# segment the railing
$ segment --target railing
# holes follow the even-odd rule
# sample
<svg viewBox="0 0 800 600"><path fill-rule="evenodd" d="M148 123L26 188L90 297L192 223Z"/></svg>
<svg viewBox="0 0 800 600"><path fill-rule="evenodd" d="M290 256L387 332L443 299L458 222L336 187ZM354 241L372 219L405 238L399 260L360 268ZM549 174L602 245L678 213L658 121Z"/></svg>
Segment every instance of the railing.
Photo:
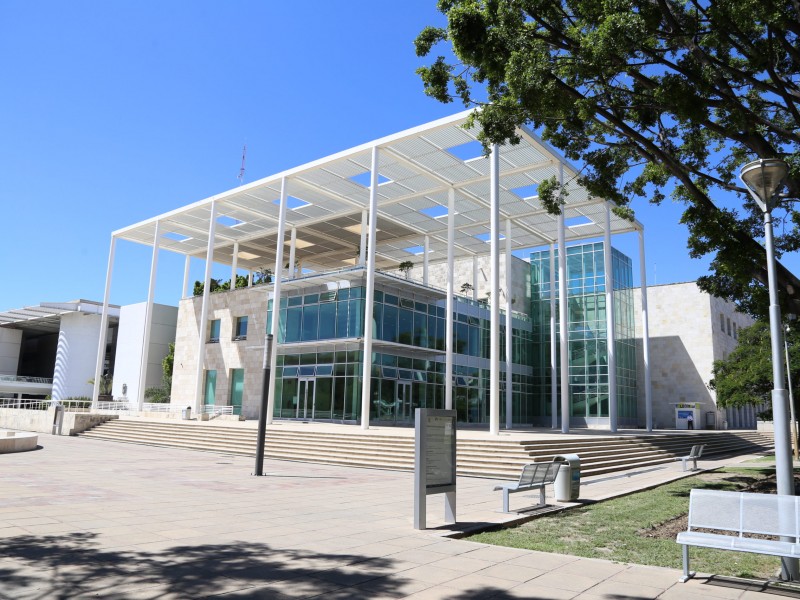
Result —
<svg viewBox="0 0 800 600"><path fill-rule="evenodd" d="M178 413L181 411L181 407L167 403L143 403L142 408L142 412L151 412L174 413Z"/></svg>
<svg viewBox="0 0 800 600"><path fill-rule="evenodd" d="M226 415L233 415L233 406L204 405L202 410L204 414L208 414L213 416Z"/></svg>
<svg viewBox="0 0 800 600"><path fill-rule="evenodd" d="M10 408L30 410L46 410L52 406L59 404L68 412L88 412L91 407L91 400L72 400L68 399L60 402L55 402L51 400L39 400L8 398L0 398L0 408Z"/></svg>
<svg viewBox="0 0 800 600"><path fill-rule="evenodd" d="M49 378L37 377L23 376L9 375L0 375L0 381L7 382L39 383L46 384L53 384L53 379Z"/></svg>
<svg viewBox="0 0 800 600"><path fill-rule="evenodd" d="M14 398L0 398L0 408L22 409L29 410L47 410L51 404L51 400L27 400L29 399L22 400Z"/></svg>
<svg viewBox="0 0 800 600"><path fill-rule="evenodd" d="M97 402L95 409L98 411L117 412L131 412L137 410L128 402L121 402L117 401L107 402Z"/></svg>

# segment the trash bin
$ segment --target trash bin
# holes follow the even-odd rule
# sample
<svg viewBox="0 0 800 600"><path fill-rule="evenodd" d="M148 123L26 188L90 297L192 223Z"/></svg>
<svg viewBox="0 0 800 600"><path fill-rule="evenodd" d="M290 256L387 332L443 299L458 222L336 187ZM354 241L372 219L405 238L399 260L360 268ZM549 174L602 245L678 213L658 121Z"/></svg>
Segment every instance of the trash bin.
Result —
<svg viewBox="0 0 800 600"><path fill-rule="evenodd" d="M187 407L181 411L182 420L190 420L191 418L191 407Z"/></svg>
<svg viewBox="0 0 800 600"><path fill-rule="evenodd" d="M555 490L556 500L564 502L578 500L580 491L581 465L579 456L575 454L566 454L554 456L554 461L562 463L556 478L554 486Z"/></svg>

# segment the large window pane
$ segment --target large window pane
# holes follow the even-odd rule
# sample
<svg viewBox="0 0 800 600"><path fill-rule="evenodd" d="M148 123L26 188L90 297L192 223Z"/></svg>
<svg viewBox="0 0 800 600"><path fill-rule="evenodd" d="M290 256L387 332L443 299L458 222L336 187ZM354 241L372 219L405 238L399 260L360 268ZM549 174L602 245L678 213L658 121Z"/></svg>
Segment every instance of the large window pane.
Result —
<svg viewBox="0 0 800 600"><path fill-rule="evenodd" d="M215 405L215 395L217 374L217 370L207 370L205 380L205 392L204 403L208 405Z"/></svg>
<svg viewBox="0 0 800 600"><path fill-rule="evenodd" d="M308 305L303 308L302 341L312 341L318 339L319 305Z"/></svg>
<svg viewBox="0 0 800 600"><path fill-rule="evenodd" d="M319 308L319 334L318 339L331 339L336 337L336 311L337 303L330 302L328 303L321 304Z"/></svg>
<svg viewBox="0 0 800 600"><path fill-rule="evenodd" d="M382 339L385 341L394 342L398 342L398 309L396 306L384 305L383 314L383 335Z"/></svg>
<svg viewBox="0 0 800 600"><path fill-rule="evenodd" d="M233 415L241 415L244 386L244 369L231 369L230 380L230 404L233 408Z"/></svg>
<svg viewBox="0 0 800 600"><path fill-rule="evenodd" d="M288 309L286 315L286 328L284 336L286 343L296 342L301 340L302 307L294 307Z"/></svg>

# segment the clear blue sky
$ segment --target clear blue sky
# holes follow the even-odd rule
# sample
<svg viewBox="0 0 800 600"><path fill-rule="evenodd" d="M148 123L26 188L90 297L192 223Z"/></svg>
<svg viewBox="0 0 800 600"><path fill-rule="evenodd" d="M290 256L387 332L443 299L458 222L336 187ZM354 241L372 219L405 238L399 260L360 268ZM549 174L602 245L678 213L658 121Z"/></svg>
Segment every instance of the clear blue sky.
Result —
<svg viewBox="0 0 800 600"><path fill-rule="evenodd" d="M79 298L101 300L111 231L237 186L243 144L247 143L247 182L461 110L460 104L443 105L425 96L415 70L422 62L414 56L413 39L426 24L443 24L432 0L386 4L372 1L324 2L191 1L145 2L36 2L9 0L0 3L0 63L4 84L0 99L0 202L3 238L0 268L5 283L0 299L0 310ZM634 206L646 228L648 280L650 284L692 280L706 272L707 261L690 260L685 249L686 229L678 224L681 208L665 204L660 207ZM145 301L149 275L149 248L121 241L118 245L111 300L118 304ZM183 257L161 252L156 301L174 305L180 296ZM620 236L614 244L637 260L636 236ZM202 261L193 261L192 279L202 278ZM218 269L218 274L229 277L229 269Z"/></svg>

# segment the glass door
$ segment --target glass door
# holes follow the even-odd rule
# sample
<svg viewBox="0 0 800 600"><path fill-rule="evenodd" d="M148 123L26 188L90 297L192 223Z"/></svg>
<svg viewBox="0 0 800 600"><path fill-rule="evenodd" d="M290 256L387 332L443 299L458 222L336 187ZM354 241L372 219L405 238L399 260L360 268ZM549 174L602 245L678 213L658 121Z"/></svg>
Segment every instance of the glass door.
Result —
<svg viewBox="0 0 800 600"><path fill-rule="evenodd" d="M316 382L314 378L302 378L298 380L298 399L295 417L301 419L313 419L314 415Z"/></svg>
<svg viewBox="0 0 800 600"><path fill-rule="evenodd" d="M395 420L399 422L405 422L413 420L411 381L396 381L395 416Z"/></svg>

